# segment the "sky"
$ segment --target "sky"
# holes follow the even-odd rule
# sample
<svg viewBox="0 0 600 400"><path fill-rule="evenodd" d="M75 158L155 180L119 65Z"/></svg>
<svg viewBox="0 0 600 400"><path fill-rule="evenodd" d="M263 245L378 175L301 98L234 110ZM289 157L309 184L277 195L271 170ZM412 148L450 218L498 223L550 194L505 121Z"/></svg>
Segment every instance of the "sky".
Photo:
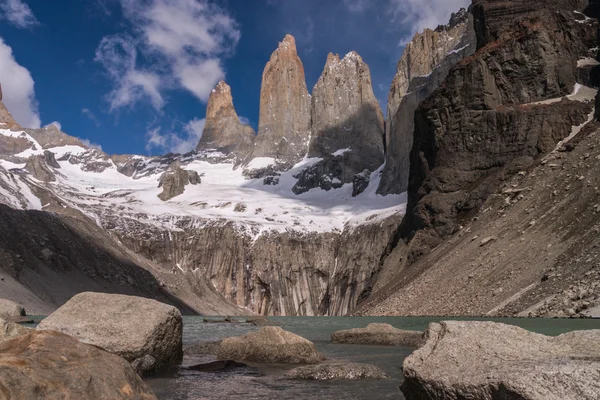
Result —
<svg viewBox="0 0 600 400"><path fill-rule="evenodd" d="M322 71L329 52L342 56L354 49L370 67L374 92L384 111L390 85L405 45L415 33L447 22L451 13L469 5L470 0L29 0L0 0L0 80L5 104L21 126L35 128L55 123L67 134L78 137L110 154L132 154L155 155L170 152L184 153L195 148L203 130L206 104L213 87L222 79L231 85L235 109L242 120L257 128L262 69L287 32L295 36L299 55L303 62L309 92L314 87Z"/></svg>

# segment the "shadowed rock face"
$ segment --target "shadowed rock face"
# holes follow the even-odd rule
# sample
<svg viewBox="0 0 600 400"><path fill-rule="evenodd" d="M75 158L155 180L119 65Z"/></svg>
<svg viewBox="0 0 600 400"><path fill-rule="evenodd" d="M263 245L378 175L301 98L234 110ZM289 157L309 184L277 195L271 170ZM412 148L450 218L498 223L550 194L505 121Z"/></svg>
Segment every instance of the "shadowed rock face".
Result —
<svg viewBox="0 0 600 400"><path fill-rule="evenodd" d="M44 182L52 182L56 180L55 173L52 169L59 169L60 166L56 160L54 153L49 151L45 151L43 155L34 155L28 158L25 169L32 174L35 178Z"/></svg>
<svg viewBox="0 0 600 400"><path fill-rule="evenodd" d="M452 16L448 25L438 27L436 30L425 29L423 33L417 34L406 47L397 67L397 71L391 86L388 101L386 128L386 138L387 148L386 163L378 192L383 195L404 193L407 189L409 174L409 157L413 143L415 111L421 102L437 89L446 78L451 68L462 59L473 54L477 46L472 15L463 9Z"/></svg>
<svg viewBox="0 0 600 400"><path fill-rule="evenodd" d="M166 201L184 193L185 186L189 184L196 185L202 182L196 171L191 171L185 170L181 167L181 163L179 161L175 161L161 176L158 188L162 187L163 191L158 196L161 200Z"/></svg>
<svg viewBox="0 0 600 400"><path fill-rule="evenodd" d="M586 122L594 104L564 99L550 104L540 104L536 102L562 97L574 91L577 73L577 61L589 53L589 49L596 46L596 21L579 21L572 1L532 2L505 1L501 2L478 0L472 7L479 51L454 66L443 86L418 107L415 118L415 142L411 153L408 209L403 225L403 234L409 238L422 229L413 251L421 253L458 229L458 218L476 211L489 194L495 191L502 177L527 168L537 156L553 149L557 142L570 134L573 127Z"/></svg>
<svg viewBox="0 0 600 400"><path fill-rule="evenodd" d="M221 80L213 90L209 98L206 115L206 123L199 143L196 150L209 150L213 149L228 154L233 153L234 155L242 158L248 155L252 148L255 137L255 132L249 125L245 125L241 123L233 105L233 101L231 93L231 88Z"/></svg>
<svg viewBox="0 0 600 400"><path fill-rule="evenodd" d="M306 85L303 65L297 54L294 36L287 35L272 55L264 70L262 80L260 103L259 128L253 151L247 162L258 157L267 157L277 159L283 164L291 166L301 160L307 152L311 126L311 102Z"/></svg>

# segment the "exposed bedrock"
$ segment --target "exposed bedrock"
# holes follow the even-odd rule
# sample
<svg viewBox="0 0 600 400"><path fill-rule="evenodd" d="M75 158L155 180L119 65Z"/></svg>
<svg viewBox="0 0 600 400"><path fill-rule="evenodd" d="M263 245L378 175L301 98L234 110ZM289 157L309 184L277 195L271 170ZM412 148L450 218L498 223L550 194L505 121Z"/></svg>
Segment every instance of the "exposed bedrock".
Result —
<svg viewBox="0 0 600 400"><path fill-rule="evenodd" d="M454 66L443 85L418 108L415 117L415 136L410 158L410 176L407 214L402 227L403 236L410 238L418 231L418 241L413 244L413 255L422 254L459 228L460 219L474 213L505 177L525 169L539 156L555 148L556 143L570 134L573 127L588 121L594 103L573 95L570 100L561 98L573 92L576 87L577 61L588 54L590 48L596 46L596 20L581 21L573 1L530 2L525 5L518 1L500 2L477 0L472 7L479 51Z"/></svg>
<svg viewBox="0 0 600 400"><path fill-rule="evenodd" d="M237 305L259 314L270 315L346 315L371 288L381 267L381 258L394 232L401 220L401 216L393 216L381 222L376 221L340 232L317 233L279 232L264 233L256 238L246 232L247 227L231 222L190 220L180 222L176 230L164 231L132 221L113 231L126 246L169 269L181 269L192 275L206 277L218 292Z"/></svg>

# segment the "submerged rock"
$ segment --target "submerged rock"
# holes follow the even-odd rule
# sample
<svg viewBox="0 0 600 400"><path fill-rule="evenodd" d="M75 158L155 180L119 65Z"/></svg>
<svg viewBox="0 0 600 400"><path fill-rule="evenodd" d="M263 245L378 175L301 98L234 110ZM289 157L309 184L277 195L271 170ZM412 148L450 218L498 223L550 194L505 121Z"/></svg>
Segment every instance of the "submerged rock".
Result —
<svg viewBox="0 0 600 400"><path fill-rule="evenodd" d="M315 364L324 360L324 357L317 351L315 346L312 342L293 333L286 331L279 327L266 326L257 331L242 336L227 338L222 341L218 353L218 358L223 359L241 360L259 363L278 364Z"/></svg>
<svg viewBox="0 0 600 400"><path fill-rule="evenodd" d="M230 360L219 360L217 361L195 365L188 367L185 369L203 372L220 372L227 371L235 369L248 367L245 364Z"/></svg>
<svg viewBox="0 0 600 400"><path fill-rule="evenodd" d="M35 331L29 334L0 343L0 399L114 399L157 400L152 390L145 384L126 360L96 347L85 344L72 337L59 332L45 331Z"/></svg>
<svg viewBox="0 0 600 400"><path fill-rule="evenodd" d="M373 323L364 328L356 328L334 332L331 336L331 341L335 343L373 345L413 347L417 347L422 340L422 332L416 331L411 331L398 329L388 324L380 323Z"/></svg>
<svg viewBox="0 0 600 400"><path fill-rule="evenodd" d="M350 363L327 364L304 366L296 368L286 373L286 379L303 380L352 380L375 379L388 379L389 377L386 373L376 366L366 364Z"/></svg>
<svg viewBox="0 0 600 400"><path fill-rule="evenodd" d="M133 364L139 374L144 375L151 374L160 369L180 362L182 358L182 316L176 308L154 300L131 296L85 292L75 296L39 324L37 330L56 330L70 335L84 342L98 346L109 352L122 356Z"/></svg>
<svg viewBox="0 0 600 400"><path fill-rule="evenodd" d="M518 327L492 322L475 322L450 321L431 324L425 334L426 343L405 360L403 365L404 381L400 389L408 399L469 399L566 400L588 400L597 399L600 392L600 330L571 332L554 338L526 331Z"/></svg>

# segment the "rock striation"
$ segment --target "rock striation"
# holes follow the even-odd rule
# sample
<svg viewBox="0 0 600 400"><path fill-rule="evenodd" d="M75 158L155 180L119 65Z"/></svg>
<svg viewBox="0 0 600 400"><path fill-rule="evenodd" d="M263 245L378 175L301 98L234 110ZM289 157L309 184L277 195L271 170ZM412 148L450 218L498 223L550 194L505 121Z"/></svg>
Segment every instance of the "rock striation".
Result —
<svg viewBox="0 0 600 400"><path fill-rule="evenodd" d="M183 170L180 162L177 160L171 164L168 170L163 173L160 178L158 187L164 189L158 196L162 201L167 201L176 196L183 194L187 185L196 185L201 183L201 179L196 171Z"/></svg>
<svg viewBox="0 0 600 400"><path fill-rule="evenodd" d="M74 338L58 332L44 331L35 332L0 343L0 386L2 399L101 399L156 400L154 393L142 380L127 361L120 357L106 352L94 346L82 343Z"/></svg>
<svg viewBox="0 0 600 400"><path fill-rule="evenodd" d="M311 99L307 89L303 65L297 53L296 45L294 37L287 34L272 55L263 72L260 100L260 109L258 133L252 153L248 158L246 164L256 158L270 158L278 161L281 167L291 167L303 158L307 153L311 127Z"/></svg>
<svg viewBox="0 0 600 400"><path fill-rule="evenodd" d="M392 83L388 97L386 127L386 138L387 148L386 163L378 191L382 195L404 193L408 187L410 152L413 144L414 126L414 115L419 104L435 91L446 78L451 68L461 60L473 54L477 48L477 44L473 16L463 8L459 12L452 14L449 25L443 25L434 30L426 29L421 33L417 33L407 45L397 67L397 71Z"/></svg>
<svg viewBox="0 0 600 400"><path fill-rule="evenodd" d="M367 65L356 52L349 52L341 61L338 55L329 54L323 71L313 90L311 106L312 114L312 131L308 154L309 158L322 158L322 161L305 170L300 174L298 183L294 189L295 194L299 194L318 186L326 191L332 188L331 182L339 184L352 183L357 174L368 175L379 168L384 162L384 119L378 102L373 92L370 71ZM354 193L359 194L364 188Z"/></svg>
<svg viewBox="0 0 600 400"><path fill-rule="evenodd" d="M600 331L577 331L553 337L532 333L514 326L489 322L449 321L431 324L425 334L426 343L405 359L403 366L404 380L400 388L407 399L470 399L577 400L595 400L600 392L600 349L598 342Z"/></svg>
<svg viewBox="0 0 600 400"><path fill-rule="evenodd" d="M233 100L230 86L221 80L212 91L208 101L206 116L206 121L200 141L196 149L197 151L216 150L228 155L230 154L243 159L251 152L256 134L251 126L243 124L240 120L233 105Z"/></svg>
<svg viewBox="0 0 600 400"><path fill-rule="evenodd" d="M109 352L120 356L131 362L139 375L149 375L160 369L180 362L183 356L182 343L182 315L176 308L154 300L131 296L100 293L84 292L75 296L39 324L37 329L58 331L72 336L86 343L100 347Z"/></svg>
<svg viewBox="0 0 600 400"><path fill-rule="evenodd" d="M581 89L576 85L577 61L589 53L589 49L596 46L596 20L580 22L576 17L578 10L571 1L531 2L525 5L517 1L500 2L475 0L472 9L479 50L453 67L443 85L418 108L415 117L415 136L410 158L410 176L407 212L402 229L404 237L409 238L418 235L413 243L413 255L421 254L458 230L458 219L476 211L490 194L496 191L502 178L527 168L537 157L554 149L558 141L568 136L574 127L586 122L594 104L576 96L562 98ZM580 11L587 2L580 2Z"/></svg>

